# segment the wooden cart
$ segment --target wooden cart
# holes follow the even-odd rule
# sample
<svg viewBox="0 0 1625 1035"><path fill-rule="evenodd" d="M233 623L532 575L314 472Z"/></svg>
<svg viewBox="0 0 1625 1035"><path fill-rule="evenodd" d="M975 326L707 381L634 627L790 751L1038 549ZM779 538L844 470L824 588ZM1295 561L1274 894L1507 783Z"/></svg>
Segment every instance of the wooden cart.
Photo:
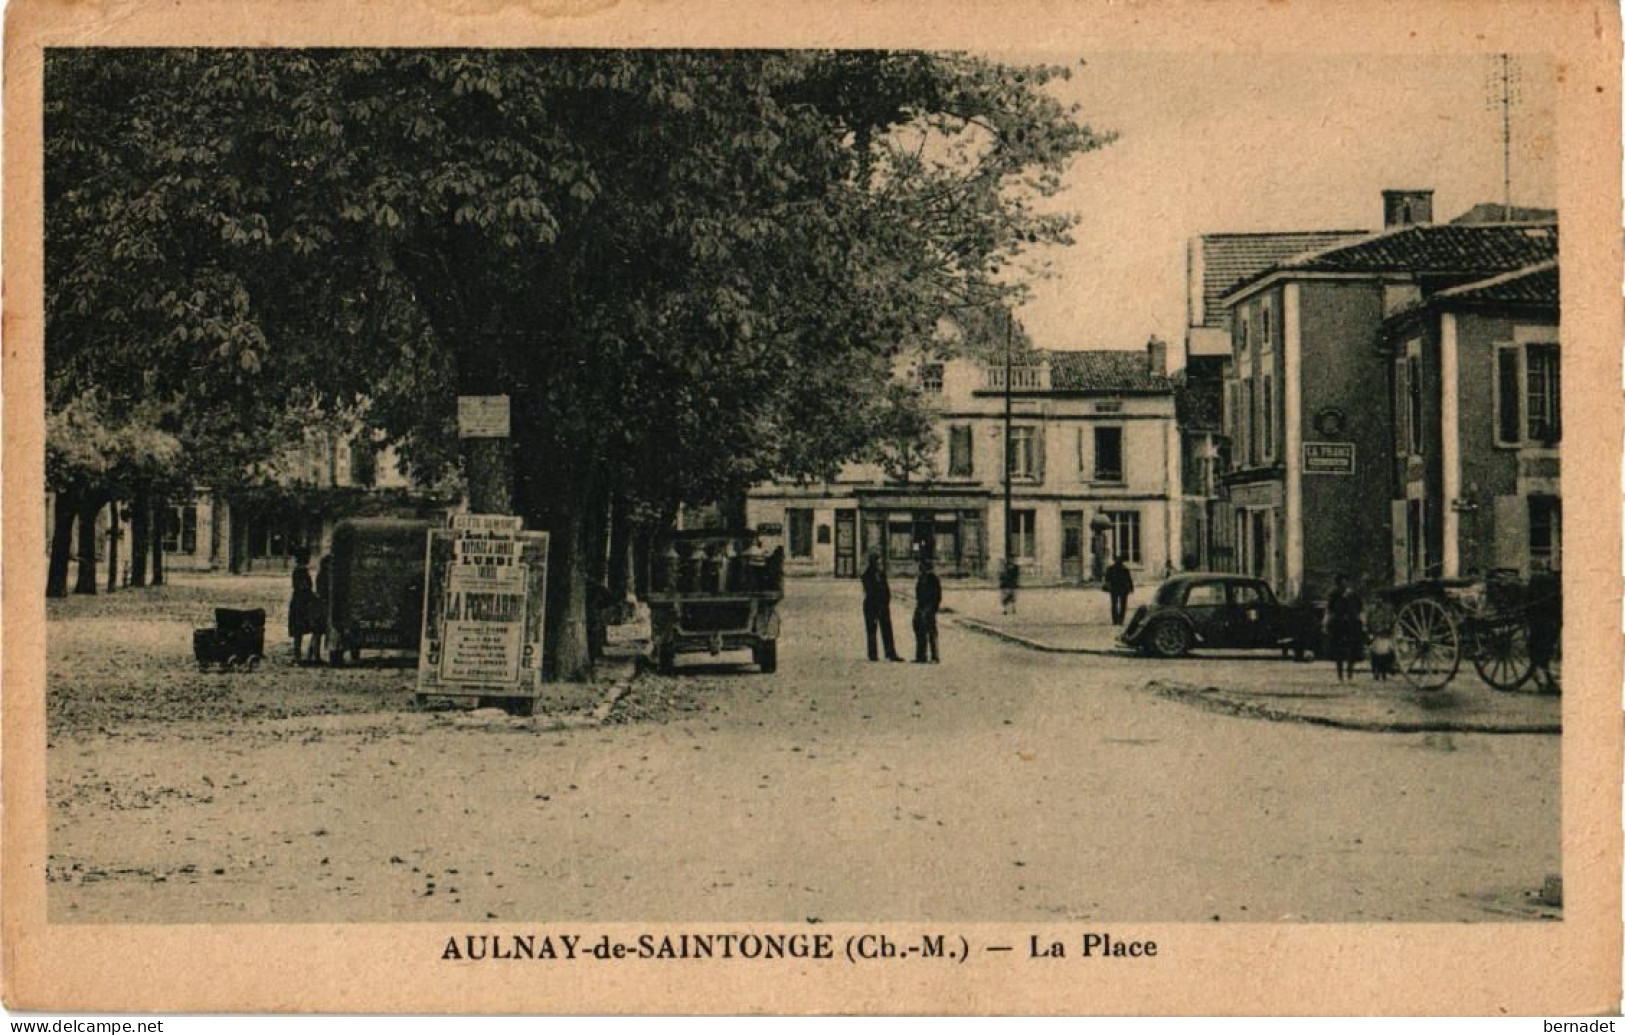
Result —
<svg viewBox="0 0 1625 1035"><path fill-rule="evenodd" d="M1391 590L1385 597L1393 612L1393 636L1397 666L1402 677L1416 689L1437 690L1451 682L1464 659L1471 662L1481 679L1494 689L1511 692L1527 689L1554 693L1558 686L1549 666L1558 648L1561 619L1561 587L1553 578L1541 584L1523 584L1516 572L1500 571L1483 580L1431 580Z"/></svg>

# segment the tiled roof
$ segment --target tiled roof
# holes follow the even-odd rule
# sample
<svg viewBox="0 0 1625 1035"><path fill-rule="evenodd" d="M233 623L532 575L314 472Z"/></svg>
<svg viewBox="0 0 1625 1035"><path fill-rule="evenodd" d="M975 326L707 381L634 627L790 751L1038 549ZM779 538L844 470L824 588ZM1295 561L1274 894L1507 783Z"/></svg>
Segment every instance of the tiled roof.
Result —
<svg viewBox="0 0 1625 1035"><path fill-rule="evenodd" d="M1204 326L1229 328L1229 314L1219 301L1230 287L1276 264L1296 256L1369 236L1369 231L1348 230L1266 233L1219 233L1202 235L1199 239L1201 254Z"/></svg>
<svg viewBox="0 0 1625 1035"><path fill-rule="evenodd" d="M1559 273L1556 259L1490 278L1462 285L1440 292L1434 297L1442 304L1477 304L1540 305L1557 306L1559 299Z"/></svg>
<svg viewBox="0 0 1625 1035"><path fill-rule="evenodd" d="M1403 272L1417 274L1489 274L1514 270L1553 258L1557 251L1557 225L1548 224L1452 224L1408 226L1284 261L1233 286L1229 294L1278 271L1307 272L1362 273Z"/></svg>
<svg viewBox="0 0 1625 1035"><path fill-rule="evenodd" d="M1140 350L1083 350L1077 351L1049 350L1044 353L1050 363L1050 385L1052 391L1106 392L1121 393L1164 393L1173 391L1173 382L1168 376L1151 373L1147 352Z"/></svg>
<svg viewBox="0 0 1625 1035"><path fill-rule="evenodd" d="M1543 223L1556 221L1557 213L1555 209L1509 206L1493 203L1481 203L1449 221L1454 224L1508 223Z"/></svg>

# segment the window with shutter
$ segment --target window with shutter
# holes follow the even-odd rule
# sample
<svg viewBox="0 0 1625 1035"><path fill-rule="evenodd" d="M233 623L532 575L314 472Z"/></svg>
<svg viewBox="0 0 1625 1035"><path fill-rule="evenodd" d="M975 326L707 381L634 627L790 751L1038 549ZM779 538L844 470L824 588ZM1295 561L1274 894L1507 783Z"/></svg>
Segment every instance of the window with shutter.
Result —
<svg viewBox="0 0 1625 1035"><path fill-rule="evenodd" d="M1560 438L1559 357L1557 346L1548 344L1532 344L1527 346L1526 363L1527 431L1530 444L1555 444Z"/></svg>
<svg viewBox="0 0 1625 1035"><path fill-rule="evenodd" d="M1521 412L1519 364L1519 349L1515 346L1500 346L1497 351L1497 442L1506 445L1518 444L1521 437Z"/></svg>
<svg viewBox="0 0 1625 1035"><path fill-rule="evenodd" d="M1423 451L1424 403L1421 370L1421 359L1418 353L1406 357L1405 373L1407 407L1407 439L1410 454L1420 456Z"/></svg>
<svg viewBox="0 0 1625 1035"><path fill-rule="evenodd" d="M972 451L972 434L970 425L954 425L949 427L949 476L955 478L969 478L973 476L974 466Z"/></svg>

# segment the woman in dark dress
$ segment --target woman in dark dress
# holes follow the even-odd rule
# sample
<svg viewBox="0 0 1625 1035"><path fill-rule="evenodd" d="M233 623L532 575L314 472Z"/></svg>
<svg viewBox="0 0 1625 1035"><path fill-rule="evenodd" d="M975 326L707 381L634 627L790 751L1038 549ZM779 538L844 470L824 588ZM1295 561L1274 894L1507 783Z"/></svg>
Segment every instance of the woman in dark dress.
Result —
<svg viewBox="0 0 1625 1035"><path fill-rule="evenodd" d="M1352 679L1357 664L1363 652L1363 604L1358 593L1349 586L1347 576L1340 573L1335 577L1335 586L1327 599L1327 630L1329 650L1336 665L1338 680Z"/></svg>
<svg viewBox="0 0 1625 1035"><path fill-rule="evenodd" d="M293 641L293 654L296 662L301 661L303 637L311 631L317 615L317 598L314 588L307 554L300 553L295 556L295 566L292 572L292 593L288 614L288 632Z"/></svg>

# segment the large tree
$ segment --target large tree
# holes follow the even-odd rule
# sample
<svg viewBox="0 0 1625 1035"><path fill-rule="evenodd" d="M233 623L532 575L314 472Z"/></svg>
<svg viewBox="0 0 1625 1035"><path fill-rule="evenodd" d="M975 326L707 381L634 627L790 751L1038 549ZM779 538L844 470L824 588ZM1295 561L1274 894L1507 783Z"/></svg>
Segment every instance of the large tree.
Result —
<svg viewBox="0 0 1625 1035"><path fill-rule="evenodd" d="M918 401L888 387L896 350L928 337L940 315L1010 301L1015 288L998 274L1029 246L1064 241L1068 220L1034 203L1057 190L1068 159L1103 142L1043 89L1057 68L1010 68L967 55L881 52L397 51L70 51L52 79L76 144L47 136L74 169L61 175L93 254L115 257L128 220L156 224L141 240L154 256L131 282L100 292L116 274L75 272L90 321L117 298L120 318L142 335L134 361L183 393L182 414L249 396L258 415L300 391L333 407L361 402L426 470L447 460L455 395L506 392L513 400L513 504L529 523L552 532L551 662L567 678L586 667L585 594L613 520L658 523L678 503L728 498L767 476L821 477L908 422L898 415ZM183 372L202 355L208 371L196 397ZM94 335L82 335L64 355L79 358Z"/></svg>

